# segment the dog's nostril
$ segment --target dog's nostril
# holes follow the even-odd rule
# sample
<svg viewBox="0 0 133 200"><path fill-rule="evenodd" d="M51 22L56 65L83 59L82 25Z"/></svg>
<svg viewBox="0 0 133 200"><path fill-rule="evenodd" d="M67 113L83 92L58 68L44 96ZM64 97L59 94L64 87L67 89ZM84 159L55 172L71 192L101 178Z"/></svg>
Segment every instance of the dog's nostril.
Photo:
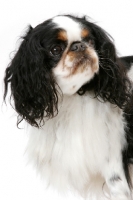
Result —
<svg viewBox="0 0 133 200"><path fill-rule="evenodd" d="M84 44L80 42L76 43L73 43L71 46L70 50L73 51L84 51L86 47L85 44Z"/></svg>
<svg viewBox="0 0 133 200"><path fill-rule="evenodd" d="M78 49L78 45L77 44L73 44L70 49L72 50L70 51L76 51Z"/></svg>

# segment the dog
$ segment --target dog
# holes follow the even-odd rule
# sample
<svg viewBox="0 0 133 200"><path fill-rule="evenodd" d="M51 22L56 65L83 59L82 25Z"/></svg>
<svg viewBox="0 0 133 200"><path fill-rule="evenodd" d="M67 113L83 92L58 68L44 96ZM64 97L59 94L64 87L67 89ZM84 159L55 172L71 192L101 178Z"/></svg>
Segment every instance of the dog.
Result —
<svg viewBox="0 0 133 200"><path fill-rule="evenodd" d="M9 85L10 87L15 109L18 114L17 126L24 119L30 126L30 130L29 141L27 147L27 155L41 176L49 183L59 190L63 191L72 188L85 198L95 199L127 200L131 199L132 181L131 167L133 162L133 107L132 72L133 56L124 57L120 58L117 54L115 45L111 36L104 30L96 24L89 21L87 17L80 17L69 15L58 15L40 24L34 28L29 27L17 52L6 70L4 79L5 87L4 99L6 99Z"/></svg>

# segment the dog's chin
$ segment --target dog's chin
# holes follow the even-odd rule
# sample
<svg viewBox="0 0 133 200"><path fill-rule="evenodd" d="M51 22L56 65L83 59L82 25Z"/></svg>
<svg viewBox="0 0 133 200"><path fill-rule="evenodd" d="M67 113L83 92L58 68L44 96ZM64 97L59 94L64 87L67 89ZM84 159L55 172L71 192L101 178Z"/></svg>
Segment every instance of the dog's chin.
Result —
<svg viewBox="0 0 133 200"><path fill-rule="evenodd" d="M92 72L90 66L85 67L85 70L81 73L79 73L75 75L70 74L69 76L65 77L56 77L56 79L57 83L61 90L64 95L72 95L78 92L78 91L81 87L87 83L93 78L95 73ZM77 69L73 69L71 70L75 70Z"/></svg>

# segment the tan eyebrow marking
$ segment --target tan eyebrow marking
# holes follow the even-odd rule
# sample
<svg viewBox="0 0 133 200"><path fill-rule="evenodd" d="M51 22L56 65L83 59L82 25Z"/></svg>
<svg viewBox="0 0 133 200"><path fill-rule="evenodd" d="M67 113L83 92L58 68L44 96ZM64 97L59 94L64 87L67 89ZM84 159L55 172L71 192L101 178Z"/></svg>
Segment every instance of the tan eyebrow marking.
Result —
<svg viewBox="0 0 133 200"><path fill-rule="evenodd" d="M62 40L63 41L67 41L67 35L65 31L61 30L62 31L59 31L57 38L58 39Z"/></svg>
<svg viewBox="0 0 133 200"><path fill-rule="evenodd" d="M89 36L89 30L85 29L84 28L81 32L81 37L84 38Z"/></svg>

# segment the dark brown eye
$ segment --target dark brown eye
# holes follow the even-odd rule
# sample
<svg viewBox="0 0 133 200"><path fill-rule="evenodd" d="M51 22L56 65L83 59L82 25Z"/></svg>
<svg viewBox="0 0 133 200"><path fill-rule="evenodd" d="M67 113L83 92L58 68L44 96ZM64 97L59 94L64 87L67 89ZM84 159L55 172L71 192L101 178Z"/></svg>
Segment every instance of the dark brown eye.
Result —
<svg viewBox="0 0 133 200"><path fill-rule="evenodd" d="M62 52L63 50L61 46L57 45L53 47L52 46L50 53L54 56L59 56Z"/></svg>

